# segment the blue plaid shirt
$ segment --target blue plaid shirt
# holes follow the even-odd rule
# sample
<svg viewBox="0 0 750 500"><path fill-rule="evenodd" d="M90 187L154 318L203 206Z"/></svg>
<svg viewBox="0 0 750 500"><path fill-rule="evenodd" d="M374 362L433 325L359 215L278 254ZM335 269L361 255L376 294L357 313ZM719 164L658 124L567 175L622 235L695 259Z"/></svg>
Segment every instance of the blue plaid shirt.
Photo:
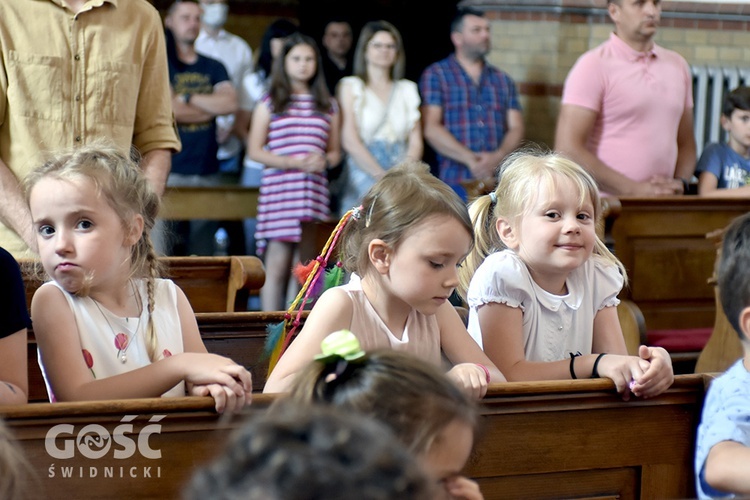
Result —
<svg viewBox="0 0 750 500"><path fill-rule="evenodd" d="M507 129L507 112L511 109L521 110L516 87L510 76L500 70L485 63L478 86L459 64L454 54L450 56L429 66L422 75L419 86L423 106L433 105L442 107L444 125L455 138L474 152L483 152L496 150L501 144ZM468 167L449 158L437 153L440 178L449 185L456 186L462 181L474 178Z"/></svg>

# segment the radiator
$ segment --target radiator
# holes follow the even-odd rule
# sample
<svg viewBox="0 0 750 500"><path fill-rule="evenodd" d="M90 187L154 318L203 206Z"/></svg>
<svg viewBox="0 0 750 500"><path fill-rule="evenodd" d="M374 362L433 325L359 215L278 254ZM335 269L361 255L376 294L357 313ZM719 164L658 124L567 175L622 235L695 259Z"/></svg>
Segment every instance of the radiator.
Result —
<svg viewBox="0 0 750 500"><path fill-rule="evenodd" d="M750 85L750 68L707 66L692 66L694 109L694 129L698 159L705 145L712 142L727 142L726 132L720 126L720 119L724 97L729 92L740 85Z"/></svg>

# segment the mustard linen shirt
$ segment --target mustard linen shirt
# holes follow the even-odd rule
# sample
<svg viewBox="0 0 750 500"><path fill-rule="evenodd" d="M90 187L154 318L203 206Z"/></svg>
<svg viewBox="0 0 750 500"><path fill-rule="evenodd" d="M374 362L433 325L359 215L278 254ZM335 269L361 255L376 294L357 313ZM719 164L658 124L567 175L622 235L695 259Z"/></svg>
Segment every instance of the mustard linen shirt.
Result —
<svg viewBox="0 0 750 500"><path fill-rule="evenodd" d="M160 16L154 7L145 0L92 0L76 15L60 0L2 0L0 4L0 58L0 100L0 156L20 181L52 151L79 146L100 138L107 138L126 151L132 143L143 154L156 149L179 150L180 144L173 120L164 34ZM0 224L0 245L17 255L27 248L13 231Z"/></svg>

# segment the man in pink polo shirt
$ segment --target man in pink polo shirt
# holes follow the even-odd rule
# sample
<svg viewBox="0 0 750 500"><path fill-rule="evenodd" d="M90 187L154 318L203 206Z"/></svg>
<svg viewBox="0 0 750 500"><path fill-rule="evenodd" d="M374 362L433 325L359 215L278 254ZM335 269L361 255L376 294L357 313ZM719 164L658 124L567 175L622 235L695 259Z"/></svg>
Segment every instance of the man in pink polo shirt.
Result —
<svg viewBox="0 0 750 500"><path fill-rule="evenodd" d="M661 13L660 0L608 0L608 12L615 25L615 31L606 42L582 55L571 70L565 82L561 109L557 125L555 149L581 164L595 177L602 191L616 195L646 196L682 194L694 172L696 160L692 112L692 80L687 62L678 54L653 43Z"/></svg>

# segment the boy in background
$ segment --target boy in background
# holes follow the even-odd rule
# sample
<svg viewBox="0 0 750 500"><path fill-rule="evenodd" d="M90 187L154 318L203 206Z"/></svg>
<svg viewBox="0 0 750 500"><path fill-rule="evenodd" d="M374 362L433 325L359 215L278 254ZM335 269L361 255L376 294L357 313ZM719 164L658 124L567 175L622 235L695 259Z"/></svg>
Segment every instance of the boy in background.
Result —
<svg viewBox="0 0 750 500"><path fill-rule="evenodd" d="M713 381L707 393L697 436L695 461L696 487L699 498L731 498L750 494L750 264L750 213L733 220L724 236L718 276L719 293L723 309L729 321L739 336L743 346L744 356L736 362L720 377Z"/></svg>
<svg viewBox="0 0 750 500"><path fill-rule="evenodd" d="M721 125L728 134L729 138L727 144L713 143L706 146L697 164L696 173L699 179L698 190L700 195L728 197L750 196L750 187L745 187L750 181L750 88L741 85L726 96L723 106L721 120Z"/></svg>

